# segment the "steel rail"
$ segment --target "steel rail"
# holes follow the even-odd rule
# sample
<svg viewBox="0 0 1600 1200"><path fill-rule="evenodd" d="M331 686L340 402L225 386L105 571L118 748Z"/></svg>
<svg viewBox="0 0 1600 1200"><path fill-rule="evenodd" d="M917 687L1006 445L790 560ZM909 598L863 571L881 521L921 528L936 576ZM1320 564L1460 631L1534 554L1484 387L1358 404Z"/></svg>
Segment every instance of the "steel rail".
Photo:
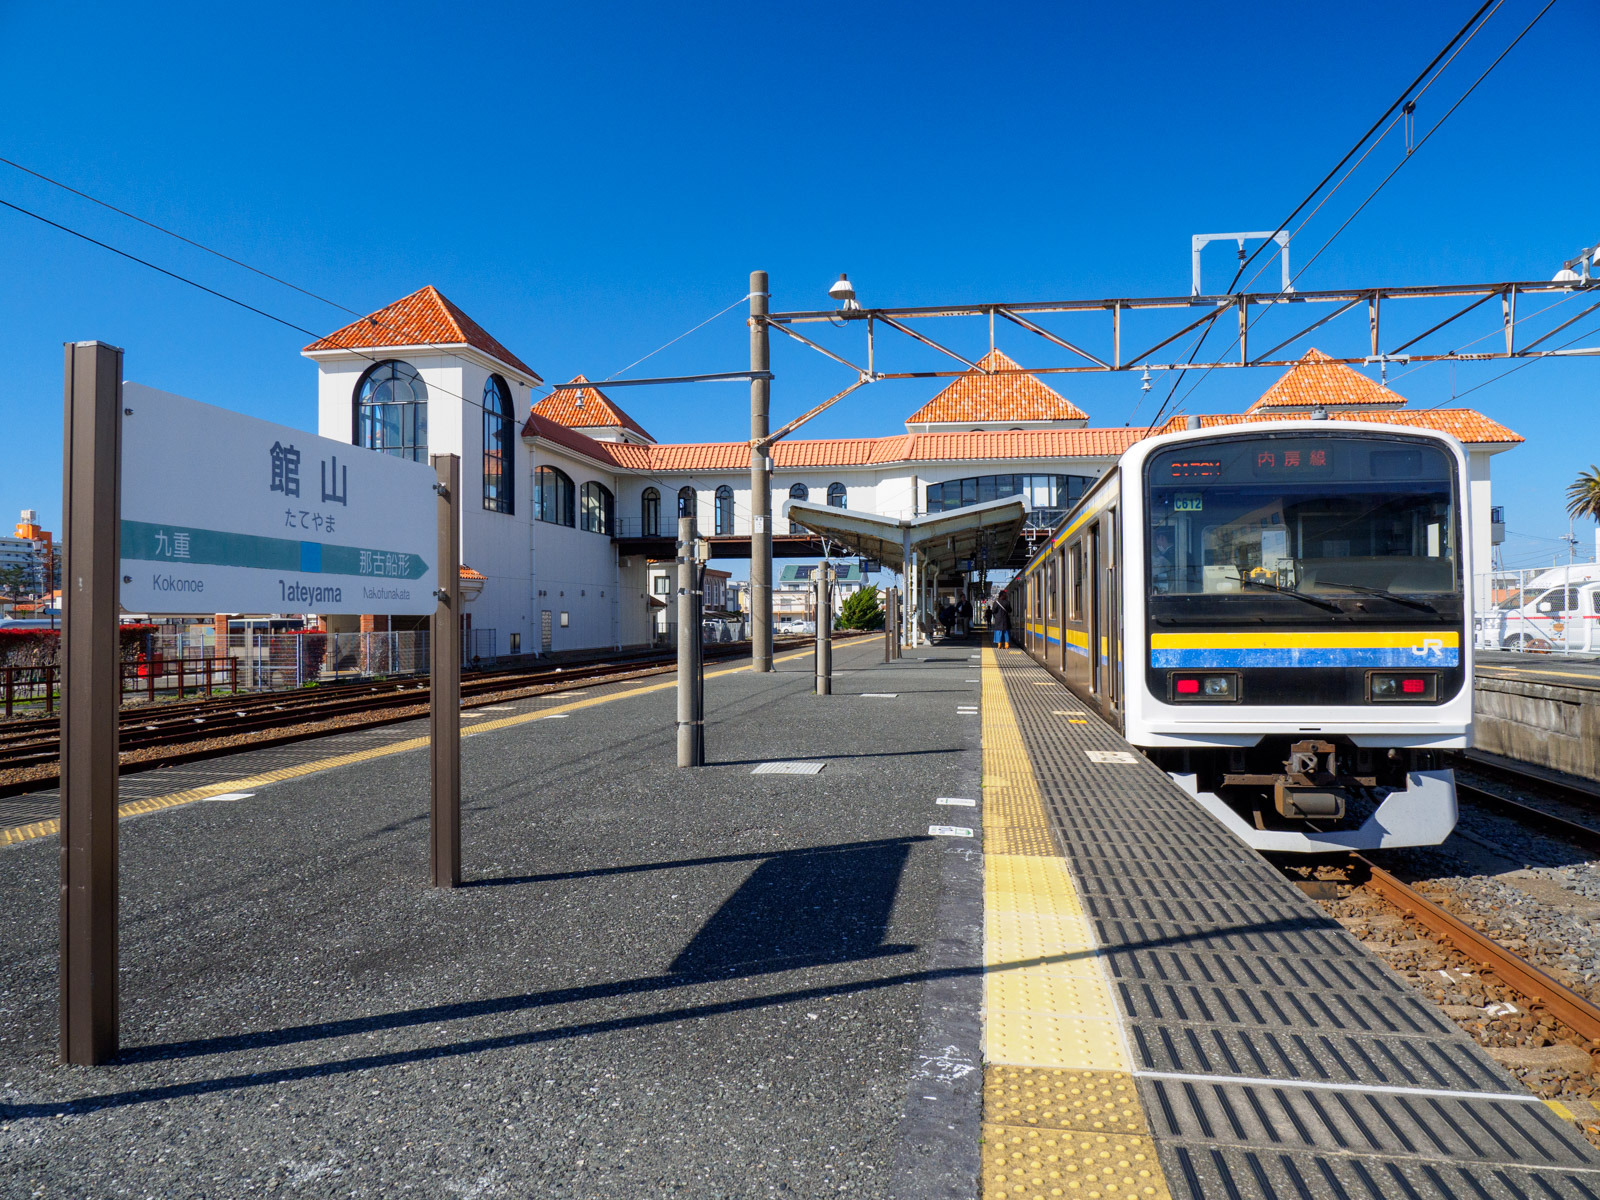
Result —
<svg viewBox="0 0 1600 1200"><path fill-rule="evenodd" d="M198 724L193 720L172 727L162 736L138 743L124 733L119 750L136 751L177 747L147 760L120 762L118 772L123 775L265 748L287 745L353 730L363 730L415 720L426 713L383 711L403 708L425 710L429 693L426 686L367 700L344 698L324 707L285 705L271 717L259 713L232 725L221 719ZM467 709L520 697L557 693L618 677L641 678L674 672L677 663L653 655L649 660L612 661L563 671L480 680L470 693L477 702L462 704ZM365 712L373 714L371 718L333 727L310 728L244 742L184 750L183 745L286 726L320 722ZM28 756L0 754L0 771L46 766L59 760L59 749L53 745L44 753L36 745L17 748L28 751ZM57 776L48 774L30 780L0 782L0 799L36 792L54 786ZM729 643L707 648L707 660L734 657L747 651L744 644ZM776 640L775 645L788 649L809 643L809 636Z"/></svg>
<svg viewBox="0 0 1600 1200"><path fill-rule="evenodd" d="M1586 850L1600 854L1600 829L1575 822L1530 805L1457 780L1457 793L1475 804L1510 817L1522 824L1564 839ZM1592 805L1593 797L1587 798Z"/></svg>
<svg viewBox="0 0 1600 1200"><path fill-rule="evenodd" d="M1441 942L1449 945L1479 964L1531 1004L1538 1005L1589 1041L1600 1040L1600 1008L1477 930L1358 853L1350 858L1367 876L1367 885L1428 929Z"/></svg>

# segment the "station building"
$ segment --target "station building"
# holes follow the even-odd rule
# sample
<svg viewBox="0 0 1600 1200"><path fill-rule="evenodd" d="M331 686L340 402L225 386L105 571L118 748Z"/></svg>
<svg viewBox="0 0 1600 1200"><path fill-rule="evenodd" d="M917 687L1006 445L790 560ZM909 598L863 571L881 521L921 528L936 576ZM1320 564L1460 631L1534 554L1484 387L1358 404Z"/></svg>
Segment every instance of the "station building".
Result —
<svg viewBox="0 0 1600 1200"><path fill-rule="evenodd" d="M662 443L584 377L536 401L542 377L430 285L307 346L304 353L318 368L318 432L323 436L425 462L431 452L462 457L462 560L474 587L464 590L465 610L479 654L516 654L644 645L655 635L662 598L654 596L651 563L672 558L677 516L693 514L716 559L749 558L749 450L746 442ZM1041 532L1137 439L1199 423L1203 428L1323 413L1331 420L1367 420L1450 432L1470 450L1472 503L1488 513L1491 458L1524 440L1505 427L1468 408L1411 410L1403 397L1312 349L1244 413L1174 418L1160 429L1090 426L1088 414L1033 375L984 373L1019 368L996 349L906 417L905 431L874 437L781 440L773 447L772 513L794 498L896 518L946 512L1011 496L1025 497L1031 509L1026 533ZM774 535L774 556L815 559L824 549L815 537L778 519ZM388 619L349 614L324 618L331 630L377 629ZM1476 523L1475 561L1490 563L1490 523Z"/></svg>

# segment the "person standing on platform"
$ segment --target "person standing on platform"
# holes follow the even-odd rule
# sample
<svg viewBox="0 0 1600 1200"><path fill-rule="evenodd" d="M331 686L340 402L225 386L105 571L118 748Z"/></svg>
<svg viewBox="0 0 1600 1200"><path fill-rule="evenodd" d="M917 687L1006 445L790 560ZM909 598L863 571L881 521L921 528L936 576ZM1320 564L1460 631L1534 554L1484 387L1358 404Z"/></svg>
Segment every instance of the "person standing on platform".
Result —
<svg viewBox="0 0 1600 1200"><path fill-rule="evenodd" d="M1010 649L1011 615L1005 594L1001 593L991 605L989 616L989 622L994 634L994 645L998 648Z"/></svg>
<svg viewBox="0 0 1600 1200"><path fill-rule="evenodd" d="M958 632L964 635L972 632L973 607L969 597L963 597L957 611Z"/></svg>

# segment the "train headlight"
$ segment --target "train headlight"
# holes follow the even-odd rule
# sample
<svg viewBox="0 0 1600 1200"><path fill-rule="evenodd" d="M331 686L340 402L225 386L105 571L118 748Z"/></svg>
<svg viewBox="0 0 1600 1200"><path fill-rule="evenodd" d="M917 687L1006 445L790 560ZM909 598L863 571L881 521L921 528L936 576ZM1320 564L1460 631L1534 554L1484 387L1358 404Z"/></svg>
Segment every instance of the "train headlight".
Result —
<svg viewBox="0 0 1600 1200"><path fill-rule="evenodd" d="M1437 700L1438 676L1435 672L1375 672L1368 672L1368 700L1375 703L1432 703Z"/></svg>
<svg viewBox="0 0 1600 1200"><path fill-rule="evenodd" d="M1229 675L1208 675L1203 678L1202 686L1205 696L1216 699L1231 699L1234 694L1234 678Z"/></svg>

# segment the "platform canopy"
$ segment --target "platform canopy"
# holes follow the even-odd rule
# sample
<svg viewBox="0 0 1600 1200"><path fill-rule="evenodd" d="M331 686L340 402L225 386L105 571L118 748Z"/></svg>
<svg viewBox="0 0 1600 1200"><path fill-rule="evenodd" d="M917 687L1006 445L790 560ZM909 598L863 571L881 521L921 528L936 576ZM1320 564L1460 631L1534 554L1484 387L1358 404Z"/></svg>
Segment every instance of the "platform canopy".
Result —
<svg viewBox="0 0 1600 1200"><path fill-rule="evenodd" d="M802 526L851 552L880 562L888 569L903 572L907 555L914 553L942 569L960 568L970 560L996 569L1007 562L1024 526L1029 506L1021 497L1010 497L939 513L932 513L910 518L898 518L834 507L807 501L788 500L781 512L792 524Z"/></svg>

